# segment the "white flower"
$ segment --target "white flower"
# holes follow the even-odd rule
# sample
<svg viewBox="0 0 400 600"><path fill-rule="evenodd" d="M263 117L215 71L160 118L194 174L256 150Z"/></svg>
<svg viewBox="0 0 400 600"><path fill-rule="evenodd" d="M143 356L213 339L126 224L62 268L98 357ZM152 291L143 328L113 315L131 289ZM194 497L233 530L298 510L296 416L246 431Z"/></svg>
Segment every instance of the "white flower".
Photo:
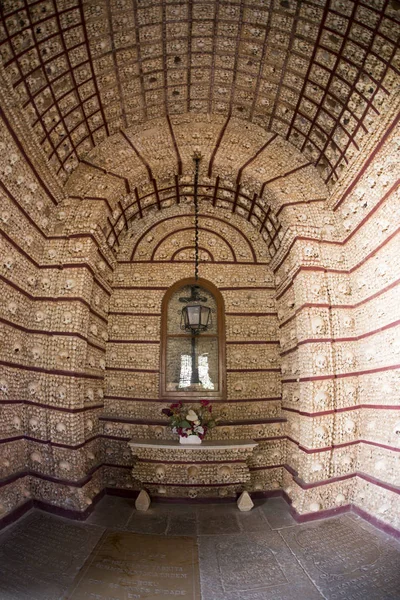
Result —
<svg viewBox="0 0 400 600"><path fill-rule="evenodd" d="M198 418L195 422L194 420L194 425L200 425L200 421Z"/></svg>
<svg viewBox="0 0 400 600"><path fill-rule="evenodd" d="M201 426L196 426L198 427L194 427L196 428L194 429L197 434L204 434L204 428Z"/></svg>
<svg viewBox="0 0 400 600"><path fill-rule="evenodd" d="M198 416L194 411L193 409L190 409L186 416L186 419L189 421L194 421L198 420Z"/></svg>

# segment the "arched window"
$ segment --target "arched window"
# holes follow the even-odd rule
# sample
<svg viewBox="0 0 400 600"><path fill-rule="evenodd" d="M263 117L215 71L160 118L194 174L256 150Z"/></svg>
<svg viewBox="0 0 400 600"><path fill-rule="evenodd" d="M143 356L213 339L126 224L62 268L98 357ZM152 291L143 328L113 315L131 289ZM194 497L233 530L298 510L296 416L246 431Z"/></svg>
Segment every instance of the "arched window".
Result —
<svg viewBox="0 0 400 600"><path fill-rule="evenodd" d="M204 398L216 399L225 397L225 337L223 299L217 288L206 280L193 278L182 280L173 285L166 293L162 303L161 370L160 391L161 397L182 399L187 398L199 399Z"/></svg>

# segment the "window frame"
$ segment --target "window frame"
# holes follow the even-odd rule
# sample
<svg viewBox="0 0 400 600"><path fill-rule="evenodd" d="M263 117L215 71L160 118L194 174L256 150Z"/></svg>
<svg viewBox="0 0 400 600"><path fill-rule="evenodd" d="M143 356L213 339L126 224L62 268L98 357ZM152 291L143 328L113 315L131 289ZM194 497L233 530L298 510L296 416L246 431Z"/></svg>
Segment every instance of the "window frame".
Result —
<svg viewBox="0 0 400 600"><path fill-rule="evenodd" d="M159 394L160 398L171 400L188 400L197 401L201 399L218 400L226 400L226 349L225 316L224 301L221 293L216 286L207 280L200 278L196 279L192 277L179 280L168 288L163 298L161 308L160 382L160 387ZM186 391L166 391L166 374L167 342L169 337L167 330L168 307L171 296L178 290L189 285L197 285L206 289L214 296L217 307L217 333L216 335L218 343L218 390Z"/></svg>

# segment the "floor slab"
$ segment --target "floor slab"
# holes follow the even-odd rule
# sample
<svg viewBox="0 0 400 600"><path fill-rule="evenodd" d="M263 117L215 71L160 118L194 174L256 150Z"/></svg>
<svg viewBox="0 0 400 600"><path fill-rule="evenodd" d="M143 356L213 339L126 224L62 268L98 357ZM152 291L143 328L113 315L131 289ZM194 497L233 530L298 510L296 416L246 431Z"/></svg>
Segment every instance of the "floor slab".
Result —
<svg viewBox="0 0 400 600"><path fill-rule="evenodd" d="M155 600L169 600L173 597L200 600L199 568L196 544L194 538L184 537L176 538L136 534L125 531L107 531L104 535L69 591L64 600L86 600L94 598L118 600L138 599Z"/></svg>
<svg viewBox="0 0 400 600"><path fill-rule="evenodd" d="M32 511L12 527L7 529L0 537L0 600L57 600L67 588L103 534L104 529L93 525L78 523L38 511Z"/></svg>
<svg viewBox="0 0 400 600"><path fill-rule="evenodd" d="M260 533L243 533L239 535L215 536L204 536L200 538L199 543L201 581L203 598L209 600L297 600L301 598L309 600L319 600L323 597L312 583L291 552L284 541L277 532L266 530Z"/></svg>
<svg viewBox="0 0 400 600"><path fill-rule="evenodd" d="M288 505L281 499L257 500L251 512L241 513L234 503L213 505L153 503L147 512L137 512L131 499L106 496L96 507L90 518L85 523L73 522L35 509L0 534L0 600L120 600L146 600L181 597L185 600L252 600L394 600L400 600L400 543L353 513L299 525L291 516ZM172 574L187 572L173 570L180 565L176 553L182 550L186 560L191 552L193 557L199 545L201 591L179 587L179 578ZM100 560L102 569L95 567Z"/></svg>
<svg viewBox="0 0 400 600"><path fill-rule="evenodd" d="M366 528L347 516L343 516L280 530L280 533L322 594L329 599L343 598L347 600L395 600L400 598L400 554L398 545L390 541L385 535L371 527Z"/></svg>

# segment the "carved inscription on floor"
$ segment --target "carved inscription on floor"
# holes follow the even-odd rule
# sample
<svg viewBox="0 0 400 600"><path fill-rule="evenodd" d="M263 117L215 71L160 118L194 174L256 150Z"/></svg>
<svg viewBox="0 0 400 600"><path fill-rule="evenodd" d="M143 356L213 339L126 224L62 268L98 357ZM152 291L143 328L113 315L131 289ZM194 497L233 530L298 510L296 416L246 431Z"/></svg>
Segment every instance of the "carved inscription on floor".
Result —
<svg viewBox="0 0 400 600"><path fill-rule="evenodd" d="M98 545L67 596L68 600L140 600L169 600L176 598L187 600L200 600L199 577L197 550L194 539L187 537L166 538L159 536L133 534L129 532L107 532Z"/></svg>
<svg viewBox="0 0 400 600"><path fill-rule="evenodd" d="M244 540L237 542L234 546L227 540L216 545L218 563L221 575L221 582L225 592L237 592L241 590L255 590L261 588L287 583L287 580L271 551L262 543L254 543L249 553L248 542Z"/></svg>
<svg viewBox="0 0 400 600"><path fill-rule="evenodd" d="M71 583L85 560L90 554L104 530L98 527L71 522L40 512L36 512L28 515L9 531L4 532L0 540L0 600L57 600Z"/></svg>
<svg viewBox="0 0 400 600"><path fill-rule="evenodd" d="M340 518L284 529L281 533L315 584L328 600L394 600L400 598L400 547L364 522L362 527L347 516Z"/></svg>
<svg viewBox="0 0 400 600"><path fill-rule="evenodd" d="M245 533L222 536L203 536L199 537L202 595L203 600L323 600L321 595L301 568L278 532L270 531L265 521L261 521L259 533Z"/></svg>

